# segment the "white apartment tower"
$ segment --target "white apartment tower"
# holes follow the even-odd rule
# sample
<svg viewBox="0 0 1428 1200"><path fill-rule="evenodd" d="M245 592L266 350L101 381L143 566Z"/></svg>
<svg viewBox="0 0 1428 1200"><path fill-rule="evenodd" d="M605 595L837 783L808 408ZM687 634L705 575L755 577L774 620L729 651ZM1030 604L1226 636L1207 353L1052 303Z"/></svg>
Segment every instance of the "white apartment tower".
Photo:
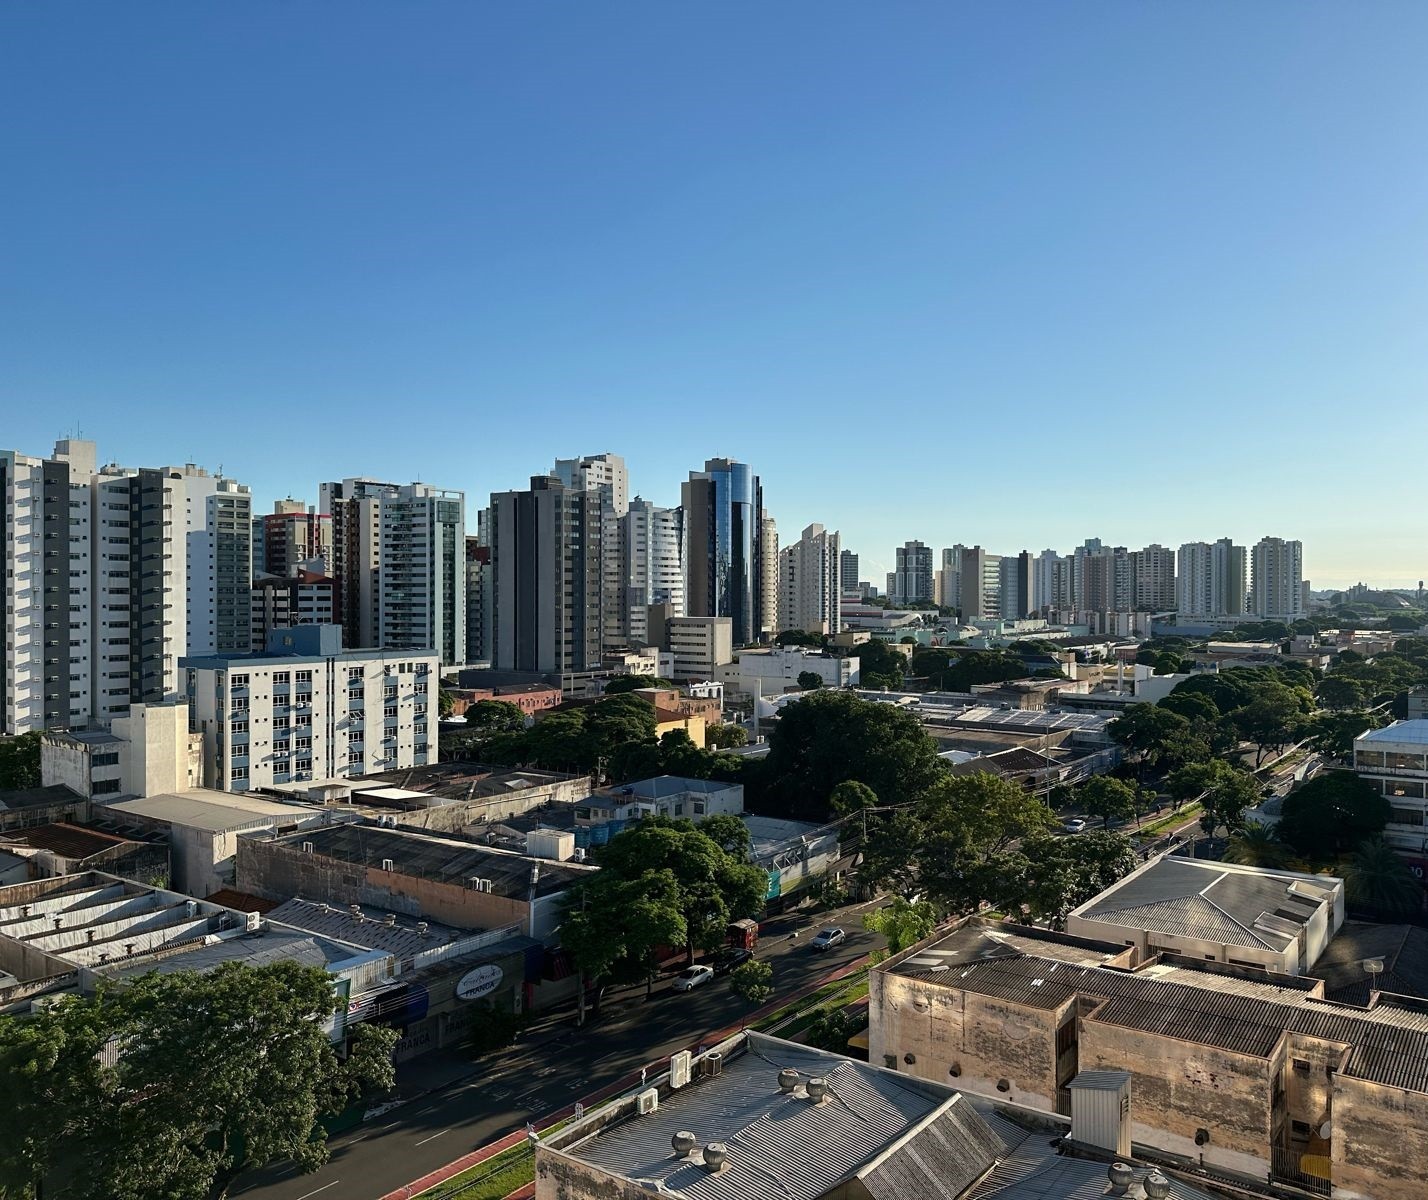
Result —
<svg viewBox="0 0 1428 1200"><path fill-rule="evenodd" d="M1176 609L1180 614L1190 616L1219 616L1244 614L1247 588L1246 553L1245 547L1234 545L1230 538L1222 538L1214 543L1198 542L1182 544L1177 555Z"/></svg>
<svg viewBox="0 0 1428 1200"><path fill-rule="evenodd" d="M663 604L670 616L685 616L683 533L683 516L678 508L661 507L637 496L630 504L621 524L622 557L625 571L624 603L629 641L634 645L652 645L648 626L648 605Z"/></svg>
<svg viewBox="0 0 1428 1200"><path fill-rule="evenodd" d="M51 727L104 727L133 703L155 703L175 694L178 686L178 660L192 645L244 649L248 642L251 523L250 501L245 486L192 466L137 470L111 465L98 469L95 443L66 438L48 460L0 451L0 493L5 508L6 586L4 661L0 677L0 729L15 734Z"/></svg>
<svg viewBox="0 0 1428 1200"><path fill-rule="evenodd" d="M466 662L466 573L464 493L420 483L400 485L367 479L351 478L321 485L320 511L331 516L333 536L331 574L338 580L344 645L407 650L435 649L444 664L460 664Z"/></svg>
<svg viewBox="0 0 1428 1200"><path fill-rule="evenodd" d="M1293 620L1304 616L1302 542L1266 536L1254 546L1252 555L1251 612L1262 619Z"/></svg>
<svg viewBox="0 0 1428 1200"><path fill-rule="evenodd" d="M840 536L838 532L828 532L822 525L812 524L804 529L800 539L782 550L779 557L779 590L778 611L783 628L833 635L841 631L840 610L841 587Z"/></svg>
<svg viewBox="0 0 1428 1200"><path fill-rule="evenodd" d="M1157 543L1130 554L1134 611L1161 612L1173 610L1176 604L1176 556L1174 551Z"/></svg>
<svg viewBox="0 0 1428 1200"><path fill-rule="evenodd" d="M776 521L771 515L763 513L760 519L760 539L758 548L759 632L764 639L771 638L788 625L779 609L779 542Z"/></svg>
<svg viewBox="0 0 1428 1200"><path fill-rule="evenodd" d="M229 791L242 791L301 781L323 781L424 765L436 761L435 732L440 663L435 652L342 650L342 631L336 625L308 625L271 631L265 651L238 655L186 656L182 661L192 729L203 736L204 786Z"/></svg>

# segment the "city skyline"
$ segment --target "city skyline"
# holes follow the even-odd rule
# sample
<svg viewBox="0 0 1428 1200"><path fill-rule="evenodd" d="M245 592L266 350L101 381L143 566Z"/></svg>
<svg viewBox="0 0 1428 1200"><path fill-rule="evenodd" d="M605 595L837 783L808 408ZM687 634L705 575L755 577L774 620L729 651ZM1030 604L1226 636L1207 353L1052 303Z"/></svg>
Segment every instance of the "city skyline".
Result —
<svg viewBox="0 0 1428 1200"><path fill-rule="evenodd" d="M748 461L768 482L767 506L785 529L836 527L876 579L906 538L1016 550L1076 544L1088 535L1127 545L1275 532L1304 540L1315 585L1411 584L1426 573L1415 487L1428 420L1418 316L1428 299L1422 219L1428 176L1402 149L1420 143L1428 90L1416 51L1428 29L1425 10L1111 4L1098 10L907 7L895 18L837 5L699 13L628 8L565 13L557 29L539 13L435 4L402 19L257 6L225 11L90 7L83 22L55 10L7 14L0 93L25 120L0 128L0 149L19 167L0 205L15 238L0 277L5 443L35 452L77 425L117 461L198 461L246 479L259 503L350 474L435 482L479 496L520 487L553 456L610 447L628 458L642 495L670 505L687 473L712 455ZM307 427L300 475L269 443ZM863 451L834 467L827 446Z"/></svg>

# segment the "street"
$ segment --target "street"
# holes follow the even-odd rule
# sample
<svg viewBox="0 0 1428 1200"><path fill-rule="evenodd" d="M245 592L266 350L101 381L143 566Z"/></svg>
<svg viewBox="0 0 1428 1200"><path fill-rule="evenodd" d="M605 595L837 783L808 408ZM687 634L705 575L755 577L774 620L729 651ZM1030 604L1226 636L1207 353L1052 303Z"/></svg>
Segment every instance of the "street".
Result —
<svg viewBox="0 0 1428 1200"><path fill-rule="evenodd" d="M254 1172L229 1194L256 1200L307 1200L311 1197L374 1200L551 1110L566 1106L621 1076L699 1041L707 1033L738 1024L753 1007L736 996L723 978L685 994L672 992L669 979L660 982L648 1002L640 988L608 1002L599 1021L577 1030L573 1022L542 1030L543 1043L517 1045L487 1057L474 1074L415 1098L331 1141L331 1161L317 1172L302 1175L287 1167ZM755 956L773 965L776 996L786 995L884 945L882 939L863 929L860 916L874 906L862 904L801 923L799 940L790 942L782 932L788 919L771 922ZM820 927L837 923L849 933L846 942L825 953L812 952L807 944Z"/></svg>

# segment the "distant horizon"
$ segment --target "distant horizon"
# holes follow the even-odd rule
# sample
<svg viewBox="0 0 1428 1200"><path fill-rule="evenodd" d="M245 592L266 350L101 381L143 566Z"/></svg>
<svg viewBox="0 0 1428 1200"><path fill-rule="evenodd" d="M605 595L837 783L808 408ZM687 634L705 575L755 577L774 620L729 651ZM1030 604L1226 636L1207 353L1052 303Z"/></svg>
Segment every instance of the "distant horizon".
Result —
<svg viewBox="0 0 1428 1200"><path fill-rule="evenodd" d="M956 544L979 545L991 553L1012 556L1026 550L1035 555L1048 548L1067 555L1089 538L1100 538L1104 545L1136 550L1158 543L1172 550L1191 541L1213 542L1227 536L1249 549L1265 535L1303 541L1306 566L1304 574L1314 592L1344 590L1361 583L1377 590L1417 590L1418 578L1391 577L1399 582L1329 576L1322 582L1310 572L1315 547L1292 530L1267 531L1250 536L1224 532L1172 539L1164 536L1142 540L1108 536L1102 531L1087 532L1071 541L1054 544L1044 538L1035 545L1002 546L962 535L941 541L930 538L926 532L911 533L886 548L886 559L877 559L851 542L836 520L816 519L803 521L795 527L786 525L768 498L771 484L776 493L778 483L761 474L756 463L749 464L764 486L767 513L776 519L780 547L795 541L806 526L816 523L841 536L842 548L858 554L862 579L883 591L886 574L893 569L893 550L910 540L920 540L937 553ZM67 438L95 442L99 466L115 464L128 468L176 467L190 464L214 474L220 473L250 488L254 517L272 512L275 501L291 498L316 507L321 483L352 477L366 477L399 484L418 482L465 492L467 534L476 534L476 512L488 502L490 491L474 491L453 481L415 476L377 469L327 474L299 486L286 487L260 483L232 463L188 455L153 456L143 460L106 453L106 442L88 432L62 432L40 447L0 445L0 450L12 450L33 456L49 456L55 442ZM631 499L638 495L662 507L678 507L679 500L677 484L672 499L638 487L639 473L627 455L625 459ZM571 458L608 453L620 455L619 448L608 446L598 449L570 450L551 455L549 467L532 469L521 483L511 485L516 489L526 486L530 476L548 473L556 458ZM739 456L710 453L691 460L690 470L699 470L708 458ZM286 478L269 470L260 475L262 479ZM870 575L866 567L870 563L877 569Z"/></svg>
<svg viewBox="0 0 1428 1200"><path fill-rule="evenodd" d="M48 454L57 426L82 426L109 460L221 464L264 504L291 491L315 504L318 481L365 474L463 489L469 498L523 486L558 458L613 449L629 461L634 490L665 505L708 456L749 462L785 539L814 521L839 532L879 586L901 541L1064 552L1091 535L1125 546L1275 535L1302 541L1312 587L1428 578L1422 449L1428 442L1428 162L1414 150L1428 141L1428 5L1062 4L817 3L657 6L620 1L562 9L438 0L403 8L246 5L76 4L0 11L0 155L11 167L0 205L9 238L0 277L0 442Z"/></svg>

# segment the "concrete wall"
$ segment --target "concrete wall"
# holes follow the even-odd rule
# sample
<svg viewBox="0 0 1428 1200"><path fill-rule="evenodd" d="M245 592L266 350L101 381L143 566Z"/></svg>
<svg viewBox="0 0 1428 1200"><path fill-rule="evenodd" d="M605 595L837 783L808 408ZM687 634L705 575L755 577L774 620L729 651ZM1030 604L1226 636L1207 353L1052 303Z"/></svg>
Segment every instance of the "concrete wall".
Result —
<svg viewBox="0 0 1428 1200"><path fill-rule="evenodd" d="M590 794L590 781L588 776L578 776L567 780L560 780L525 789L516 789L504 794L480 797L457 803L393 813L399 826L440 832L458 832L470 825L497 822L554 803L575 803Z"/></svg>
<svg viewBox="0 0 1428 1200"><path fill-rule="evenodd" d="M45 735L41 740L41 779L44 786L63 785L86 797L91 795L89 756L87 747L66 737Z"/></svg>
<svg viewBox="0 0 1428 1200"><path fill-rule="evenodd" d="M1419 1200L1428 1195L1428 1155L1424 1154L1425 1132L1428 1127L1428 1096L1390 1089L1356 1078L1336 1076L1333 1083L1332 1177L1335 1197L1344 1200Z"/></svg>
<svg viewBox="0 0 1428 1200"><path fill-rule="evenodd" d="M1056 1031L1065 1016L1053 1011L1040 1010L876 970L870 974L870 1063L962 1090L1050 1112L1056 1111ZM1008 1090L997 1088L1005 1078Z"/></svg>
<svg viewBox="0 0 1428 1200"><path fill-rule="evenodd" d="M300 895L306 899L344 905L358 903L417 917L424 917L459 928L485 929L515 923L528 933L531 920L530 906L522 899L513 899L460 886L303 853L298 842L292 846L242 837L237 842L236 888L278 900Z"/></svg>
<svg viewBox="0 0 1428 1200"><path fill-rule="evenodd" d="M1269 1169L1274 1066L1271 1061L1095 1021L1094 1016L1081 1022L1079 1045L1080 1070L1129 1070L1131 1074L1132 1137L1168 1152L1251 1175L1264 1176ZM1209 1143L1197 1147L1194 1136L1200 1128L1210 1132Z"/></svg>
<svg viewBox="0 0 1428 1200"><path fill-rule="evenodd" d="M142 797L183 790L196 785L191 776L189 725L189 709L186 703L152 705L132 704L128 716L115 718L112 724L114 735L127 739L127 745L121 748L122 790L124 794Z"/></svg>

